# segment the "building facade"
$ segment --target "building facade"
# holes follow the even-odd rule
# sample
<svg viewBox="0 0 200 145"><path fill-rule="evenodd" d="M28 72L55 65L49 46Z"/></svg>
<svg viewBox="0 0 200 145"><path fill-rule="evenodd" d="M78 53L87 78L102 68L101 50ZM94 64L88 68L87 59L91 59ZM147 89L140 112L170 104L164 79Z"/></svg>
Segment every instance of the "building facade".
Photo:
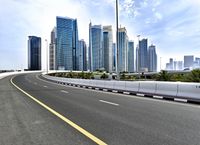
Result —
<svg viewBox="0 0 200 145"><path fill-rule="evenodd" d="M49 69L51 70L55 70L56 68L56 51L55 53L56 49L56 28L54 28L51 33L51 39L49 47Z"/></svg>
<svg viewBox="0 0 200 145"><path fill-rule="evenodd" d="M139 55L139 45L137 45L136 50L136 61L135 65L136 63L135 67L136 66L135 70L137 71L135 72L139 72L139 59L138 61L139 57L138 59Z"/></svg>
<svg viewBox="0 0 200 145"><path fill-rule="evenodd" d="M103 48L102 46L103 42L103 35L102 26L100 25L92 25L92 23L90 23L89 26L89 53L90 53L89 55L90 71L95 71L103 68L104 66Z"/></svg>
<svg viewBox="0 0 200 145"><path fill-rule="evenodd" d="M129 41L128 44L128 72L134 72L135 71L134 68L134 42L133 41Z"/></svg>
<svg viewBox="0 0 200 145"><path fill-rule="evenodd" d="M82 71L87 71L87 49L86 51L87 47L85 42L82 38L82 40L79 40L79 70Z"/></svg>
<svg viewBox="0 0 200 145"><path fill-rule="evenodd" d="M40 37L32 36L27 37L29 38L28 41L28 69L31 70L41 70L41 39Z"/></svg>
<svg viewBox="0 0 200 145"><path fill-rule="evenodd" d="M116 43L113 43L113 49L112 47L113 51L113 56L112 57L113 61L112 59L113 67L114 68L112 68L114 73L115 71L116 73L116 55L117 57L116 48Z"/></svg>
<svg viewBox="0 0 200 145"><path fill-rule="evenodd" d="M119 28L118 33L118 45L119 53L118 60L119 58L118 63L120 64L117 64L118 71L121 72L127 72L128 70L128 38L126 29L125 27L123 28Z"/></svg>
<svg viewBox="0 0 200 145"><path fill-rule="evenodd" d="M139 41L139 45L138 56L138 71L141 72L147 72L148 70L148 41L147 39L143 39Z"/></svg>
<svg viewBox="0 0 200 145"><path fill-rule="evenodd" d="M103 51L104 63L104 67L105 71L110 72L112 72L113 66L113 59L112 61L113 53L113 37L112 30L112 26L103 26Z"/></svg>
<svg viewBox="0 0 200 145"><path fill-rule="evenodd" d="M78 55L79 50L78 43L78 31L77 20L75 19L70 18L66 17L56 17L56 39L57 37L56 46L56 69L61 70L78 70L79 64L78 60L79 53Z"/></svg>
<svg viewBox="0 0 200 145"><path fill-rule="evenodd" d="M151 45L150 47L149 45L148 56L149 67L148 70L150 72L157 72L157 59L156 46L155 45Z"/></svg>
<svg viewBox="0 0 200 145"><path fill-rule="evenodd" d="M192 68L194 63L194 56L192 55L186 55L188 56L184 56L184 68Z"/></svg>

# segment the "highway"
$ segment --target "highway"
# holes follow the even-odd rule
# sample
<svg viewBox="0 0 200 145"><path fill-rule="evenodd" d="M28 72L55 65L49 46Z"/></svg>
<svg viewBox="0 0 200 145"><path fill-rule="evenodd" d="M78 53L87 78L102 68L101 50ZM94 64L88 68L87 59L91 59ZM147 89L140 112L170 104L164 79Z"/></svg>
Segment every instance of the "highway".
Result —
<svg viewBox="0 0 200 145"><path fill-rule="evenodd" d="M200 145L200 105L182 103L135 96L100 91L61 85L46 81L40 78L37 72L32 74L24 74L11 77L7 77L0 80L0 145L66 145L83 145L98 144L121 145Z"/></svg>

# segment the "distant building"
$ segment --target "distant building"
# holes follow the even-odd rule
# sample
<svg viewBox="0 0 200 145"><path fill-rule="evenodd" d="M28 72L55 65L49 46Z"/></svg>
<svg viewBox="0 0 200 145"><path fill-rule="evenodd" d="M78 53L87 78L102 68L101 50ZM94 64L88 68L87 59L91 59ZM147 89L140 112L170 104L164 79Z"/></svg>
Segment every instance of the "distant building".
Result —
<svg viewBox="0 0 200 145"><path fill-rule="evenodd" d="M128 38L126 29L125 27L123 28L119 28L118 33L118 42L119 46L118 44L119 54L119 59L118 57L119 61L118 59L119 64L116 65L118 65L117 69L118 67L119 72L125 72L123 71L127 72L128 70Z"/></svg>
<svg viewBox="0 0 200 145"><path fill-rule="evenodd" d="M129 41L128 44L128 72L134 72L134 42L133 41Z"/></svg>
<svg viewBox="0 0 200 145"><path fill-rule="evenodd" d="M151 45L150 47L149 45L148 56L149 67L148 70L150 72L157 72L157 59L156 46L155 45Z"/></svg>
<svg viewBox="0 0 200 145"><path fill-rule="evenodd" d="M28 41L28 69L31 70L41 70L41 39L40 37L32 36L27 37L29 38Z"/></svg>
<svg viewBox="0 0 200 145"><path fill-rule="evenodd" d="M113 72L117 71L116 70L116 60L117 52L116 47L116 43L113 43L113 56L112 57L113 61L112 59L113 65Z"/></svg>
<svg viewBox="0 0 200 145"><path fill-rule="evenodd" d="M49 48L49 66L50 70L55 70L56 68L56 57L55 59L56 55L56 52L55 54L56 50L56 28L54 28L51 33L51 40Z"/></svg>
<svg viewBox="0 0 200 145"><path fill-rule="evenodd" d="M184 56L184 68L192 68L194 63L194 56L192 55L186 55L188 56Z"/></svg>
<svg viewBox="0 0 200 145"><path fill-rule="evenodd" d="M200 68L200 58L197 58L196 56L194 63L194 68Z"/></svg>
<svg viewBox="0 0 200 145"><path fill-rule="evenodd" d="M57 37L56 46L56 69L61 70L77 70L79 69L78 54L79 50L78 49L78 34L77 21L78 20L67 17L56 17L56 39Z"/></svg>
<svg viewBox="0 0 200 145"><path fill-rule="evenodd" d="M102 48L103 40L103 35L102 26L100 25L92 25L92 23L90 23L89 26L89 53L90 53L89 55L90 71L95 71L103 68L104 65L103 60L104 60L103 53L103 46Z"/></svg>
<svg viewBox="0 0 200 145"><path fill-rule="evenodd" d="M169 61L170 62L166 64L166 70L174 70L174 62L173 58L170 58Z"/></svg>
<svg viewBox="0 0 200 145"><path fill-rule="evenodd" d="M171 67L170 63L166 63L166 68L164 69L169 70L170 70L170 65Z"/></svg>
<svg viewBox="0 0 200 145"><path fill-rule="evenodd" d="M103 49L104 65L105 71L110 72L112 72L113 62L112 58L113 56L113 37L112 30L112 26L103 26Z"/></svg>
<svg viewBox="0 0 200 145"><path fill-rule="evenodd" d="M170 58L169 62L170 64L170 70L174 70L174 62L173 58Z"/></svg>
<svg viewBox="0 0 200 145"><path fill-rule="evenodd" d="M147 72L148 70L148 51L147 49L148 45L148 41L147 39L143 39L139 41L139 45L138 56L138 68L140 72Z"/></svg>
<svg viewBox="0 0 200 145"><path fill-rule="evenodd" d="M136 72L139 72L139 59L138 61L139 57L138 59L139 55L139 46L137 44L136 51Z"/></svg>
<svg viewBox="0 0 200 145"><path fill-rule="evenodd" d="M183 61L177 61L177 65L176 69L179 70L183 70Z"/></svg>
<svg viewBox="0 0 200 145"><path fill-rule="evenodd" d="M85 42L83 39L79 41L79 70L82 71L87 71L87 49L86 51L87 47Z"/></svg>

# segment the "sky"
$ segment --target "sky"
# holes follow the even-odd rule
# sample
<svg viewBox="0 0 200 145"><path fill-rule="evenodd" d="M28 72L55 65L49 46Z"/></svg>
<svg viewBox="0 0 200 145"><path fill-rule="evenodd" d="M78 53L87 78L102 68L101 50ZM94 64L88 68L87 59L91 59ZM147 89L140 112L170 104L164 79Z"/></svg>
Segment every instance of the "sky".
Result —
<svg viewBox="0 0 200 145"><path fill-rule="evenodd" d="M45 68L46 58L46 50L47 44L45 41L46 38L50 43L50 32L56 24L56 16L67 16L73 18L77 18L78 22L79 39L84 39L88 45L89 33L89 24L90 20L94 24L109 25L113 25L113 35L116 31L115 26L115 0L0 0L0 7L0 69L18 69L27 68L27 57L28 51L27 44L28 36L33 35L42 37L42 63L43 69ZM183 55L195 55L196 57L200 57L200 0L119 0L119 23L122 27L126 27L128 34L130 40L134 40L136 46L138 42L137 35L140 35L140 39L144 38L148 38L148 43L156 45L158 56L158 63L159 69L161 61L161 69L165 69L165 64L171 57L177 60L183 60Z"/></svg>

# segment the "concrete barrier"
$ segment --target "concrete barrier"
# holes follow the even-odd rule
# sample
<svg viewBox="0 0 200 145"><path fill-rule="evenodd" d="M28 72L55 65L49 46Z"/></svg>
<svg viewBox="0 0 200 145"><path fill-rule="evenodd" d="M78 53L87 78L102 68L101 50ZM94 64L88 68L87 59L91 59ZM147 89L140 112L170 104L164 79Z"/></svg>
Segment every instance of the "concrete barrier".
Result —
<svg viewBox="0 0 200 145"><path fill-rule="evenodd" d="M167 96L172 97L176 97L177 95L177 90L178 86L177 82L156 82L157 86L156 84L156 88L155 95Z"/></svg>
<svg viewBox="0 0 200 145"><path fill-rule="evenodd" d="M143 93L149 95L155 94L156 90L157 83L154 81L145 81L141 82L140 80L139 84L139 88L138 92L141 93Z"/></svg>
<svg viewBox="0 0 200 145"><path fill-rule="evenodd" d="M190 83L174 82L170 82L150 81L135 81L133 82L129 81L125 81L105 80L95 80L79 79L75 79L61 78L44 75L45 78L51 80L56 80L62 82L80 85L96 88L101 88L111 90L115 90L119 92L126 92L142 94L147 95L161 96L165 98L169 98L171 99L178 98L185 99L197 102L200 102L200 83Z"/></svg>
<svg viewBox="0 0 200 145"><path fill-rule="evenodd" d="M139 81L135 82L130 81L126 81L125 86L125 90L128 91L129 91L133 93L138 93L139 91L139 84L140 82Z"/></svg>
<svg viewBox="0 0 200 145"><path fill-rule="evenodd" d="M180 98L188 99L192 101L197 101L197 99L200 103L200 83L179 83L178 86L178 90L177 97Z"/></svg>

